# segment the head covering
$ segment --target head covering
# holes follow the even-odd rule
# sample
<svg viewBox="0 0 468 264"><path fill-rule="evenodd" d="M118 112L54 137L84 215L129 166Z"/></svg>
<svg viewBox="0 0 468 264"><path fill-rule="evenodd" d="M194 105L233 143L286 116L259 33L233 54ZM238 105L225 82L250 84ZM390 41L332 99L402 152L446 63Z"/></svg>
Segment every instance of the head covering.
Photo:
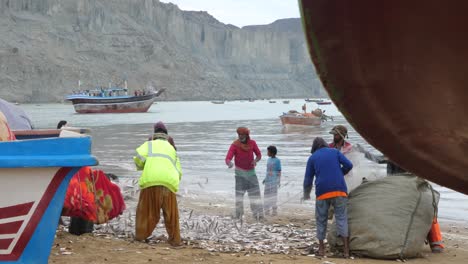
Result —
<svg viewBox="0 0 468 264"><path fill-rule="evenodd" d="M155 134L157 132L162 132L166 134L168 133L167 129L165 125L162 121L157 122L154 126L154 130Z"/></svg>
<svg viewBox="0 0 468 264"><path fill-rule="evenodd" d="M328 145L323 138L319 137L316 137L313 142L311 152L312 154L316 151L322 148L328 148Z"/></svg>
<svg viewBox="0 0 468 264"><path fill-rule="evenodd" d="M329 133L334 135L337 134L341 136L344 140L347 136L347 128L345 126L341 125L337 125L333 127Z"/></svg>
<svg viewBox="0 0 468 264"><path fill-rule="evenodd" d="M246 142L244 143L239 140L241 139L237 139L232 143L235 145L241 148L241 150L246 151L251 151L252 149L251 145L249 144L248 143L250 139L250 135L249 137L250 132L248 128L246 127L238 127L237 130L236 129L238 135L246 135Z"/></svg>
<svg viewBox="0 0 468 264"><path fill-rule="evenodd" d="M246 127L238 127L237 130L237 134L241 134L248 135L250 134L250 130Z"/></svg>

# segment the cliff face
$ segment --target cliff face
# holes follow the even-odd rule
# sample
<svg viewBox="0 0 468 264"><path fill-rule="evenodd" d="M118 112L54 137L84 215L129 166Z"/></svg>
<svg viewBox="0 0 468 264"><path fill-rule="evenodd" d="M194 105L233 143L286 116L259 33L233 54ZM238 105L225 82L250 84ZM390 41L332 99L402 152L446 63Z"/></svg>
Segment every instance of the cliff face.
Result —
<svg viewBox="0 0 468 264"><path fill-rule="evenodd" d="M193 12L181 11L177 6L152 0L0 0L0 97L10 101L27 102L40 102L61 101L64 95L78 89L78 80L82 81L82 89L108 85L110 81L117 83L128 78L129 89L140 89L150 86L167 88L163 99L182 100L289 97L308 97L325 95L308 55L299 19L285 19L263 26L249 26L241 29L231 25L222 24L206 12Z"/></svg>

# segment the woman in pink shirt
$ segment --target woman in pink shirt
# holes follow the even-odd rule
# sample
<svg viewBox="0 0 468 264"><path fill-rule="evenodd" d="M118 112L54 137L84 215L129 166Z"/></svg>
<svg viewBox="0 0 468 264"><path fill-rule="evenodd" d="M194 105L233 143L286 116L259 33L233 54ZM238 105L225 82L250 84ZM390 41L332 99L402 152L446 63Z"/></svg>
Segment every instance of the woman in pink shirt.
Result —
<svg viewBox="0 0 468 264"><path fill-rule="evenodd" d="M235 164L235 180L236 202L235 218L241 218L243 214L243 200L245 192L248 192L252 212L255 219L260 220L264 220L263 210L258 179L256 175L255 168L257 162L261 160L261 153L255 141L251 139L249 135L250 133L249 129L245 127L239 127L237 130L238 138L231 145L225 159L226 165L231 169ZM234 163L231 161L234 157Z"/></svg>

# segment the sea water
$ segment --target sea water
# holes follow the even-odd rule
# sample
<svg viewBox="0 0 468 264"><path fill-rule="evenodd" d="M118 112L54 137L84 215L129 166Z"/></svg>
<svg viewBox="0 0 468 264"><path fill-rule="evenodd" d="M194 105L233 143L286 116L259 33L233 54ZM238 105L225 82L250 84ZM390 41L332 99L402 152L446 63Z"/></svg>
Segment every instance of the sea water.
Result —
<svg viewBox="0 0 468 264"><path fill-rule="evenodd" d="M236 138L236 127L245 126L250 128L252 139L256 140L263 156L257 167L257 175L261 183L265 176L267 155L266 148L270 145L275 145L278 149L278 157L282 163L282 186L279 191L279 204L299 203L302 192L302 184L307 160L309 156L312 142L315 137L320 136L329 142L333 141L329 130L338 123L348 127L349 141L353 144L360 144L375 154L381 154L366 142L348 123L333 104L319 106L314 103L307 103L307 111L320 107L328 115L334 116L334 120L325 122L320 127L283 127L278 116L290 110L300 111L305 100L291 99L289 104L283 104L281 99L277 99L275 104L267 100L247 101L227 101L223 104L216 104L206 101L190 101L160 102L153 104L147 113L112 114L75 114L72 104L30 104L20 105L29 115L35 128L55 128L59 120L68 120L69 126L90 128L93 142L93 153L99 160L99 168L106 172L113 173L124 179L138 178L139 174L135 169L132 158L135 154L135 149L151 135L154 123L161 120L166 124L170 135L174 138L184 173L179 192L183 194L197 193L226 198L230 204L234 197L234 174L232 169L228 169L224 160L229 146ZM434 184L435 189L442 193L439 205L439 218L447 220L460 221L468 221L468 196ZM353 177L358 181L364 177L372 180L385 176L385 165L380 165L367 160L359 153L354 159Z"/></svg>

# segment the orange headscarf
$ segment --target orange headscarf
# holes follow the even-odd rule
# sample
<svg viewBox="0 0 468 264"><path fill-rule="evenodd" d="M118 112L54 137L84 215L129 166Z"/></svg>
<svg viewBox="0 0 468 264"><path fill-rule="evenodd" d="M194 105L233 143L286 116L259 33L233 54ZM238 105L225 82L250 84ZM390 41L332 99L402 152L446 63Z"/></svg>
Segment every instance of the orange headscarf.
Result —
<svg viewBox="0 0 468 264"><path fill-rule="evenodd" d="M237 134L240 135L246 135L247 137L246 143L242 143L239 139L237 139L232 143L235 145L239 147L244 151L248 151L251 150L251 146L248 143L249 139L250 141L250 135L249 137L250 131L247 127L240 127L238 128L237 129Z"/></svg>
<svg viewBox="0 0 468 264"><path fill-rule="evenodd" d="M2 112L0 110L0 141L8 141L15 140L16 138L14 134L10 129L6 118Z"/></svg>

